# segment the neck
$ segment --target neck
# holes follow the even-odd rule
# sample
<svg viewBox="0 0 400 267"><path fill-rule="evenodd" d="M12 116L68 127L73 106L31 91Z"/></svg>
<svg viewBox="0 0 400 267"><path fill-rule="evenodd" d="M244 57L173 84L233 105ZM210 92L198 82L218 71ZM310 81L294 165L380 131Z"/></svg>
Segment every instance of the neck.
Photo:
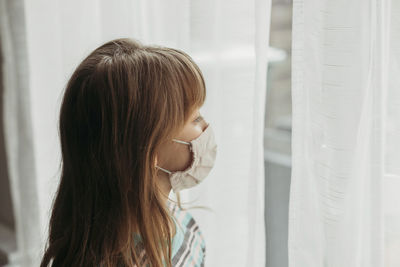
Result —
<svg viewBox="0 0 400 267"><path fill-rule="evenodd" d="M159 171L158 174L159 187L161 191L161 196L166 206L167 204L169 194L172 188L169 179L169 175L166 173L162 171ZM170 226L171 228L171 233L172 237L174 237L176 233L176 230L174 226Z"/></svg>
<svg viewBox="0 0 400 267"><path fill-rule="evenodd" d="M169 179L169 175L166 173L160 170L159 172L158 170L158 177L159 187L161 191L161 196L163 200L164 203L167 204L169 194L172 188Z"/></svg>

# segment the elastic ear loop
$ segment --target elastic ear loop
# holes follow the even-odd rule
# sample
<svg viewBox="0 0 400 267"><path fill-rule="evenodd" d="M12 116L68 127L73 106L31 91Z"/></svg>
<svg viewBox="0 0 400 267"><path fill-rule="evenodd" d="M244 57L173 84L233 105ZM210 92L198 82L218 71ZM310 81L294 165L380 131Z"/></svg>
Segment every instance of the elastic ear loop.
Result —
<svg viewBox="0 0 400 267"><path fill-rule="evenodd" d="M157 168L165 172L170 175L172 174L172 172L161 167L157 166L154 166Z"/></svg>
<svg viewBox="0 0 400 267"><path fill-rule="evenodd" d="M191 150L191 146L190 143L189 142L183 141L176 139L171 139L175 142L187 145L189 145L190 147ZM170 175L172 174L172 172L161 167L157 166L154 166L157 168L161 170Z"/></svg>
<svg viewBox="0 0 400 267"><path fill-rule="evenodd" d="M173 141L179 143L183 144L190 145L190 143L185 141L183 141L176 139L172 139Z"/></svg>
<svg viewBox="0 0 400 267"><path fill-rule="evenodd" d="M193 151L192 146L190 142L183 141L176 139L172 139L172 141L182 144L188 145L191 152Z"/></svg>

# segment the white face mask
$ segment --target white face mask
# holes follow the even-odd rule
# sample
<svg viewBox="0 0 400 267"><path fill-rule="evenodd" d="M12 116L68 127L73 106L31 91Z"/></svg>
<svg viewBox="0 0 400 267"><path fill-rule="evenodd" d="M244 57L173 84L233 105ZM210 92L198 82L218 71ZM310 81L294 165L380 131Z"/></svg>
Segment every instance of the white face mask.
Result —
<svg viewBox="0 0 400 267"><path fill-rule="evenodd" d="M216 151L217 145L216 145L213 131L209 124L206 129L201 133L199 137L189 142L173 139L173 141L182 144L189 145L193 156L192 164L185 171L180 171L172 172L163 168L157 166L155 167L165 172L169 175L169 179L174 193L176 193L183 189L190 188L200 183L208 174L212 168L214 164L216 156Z"/></svg>

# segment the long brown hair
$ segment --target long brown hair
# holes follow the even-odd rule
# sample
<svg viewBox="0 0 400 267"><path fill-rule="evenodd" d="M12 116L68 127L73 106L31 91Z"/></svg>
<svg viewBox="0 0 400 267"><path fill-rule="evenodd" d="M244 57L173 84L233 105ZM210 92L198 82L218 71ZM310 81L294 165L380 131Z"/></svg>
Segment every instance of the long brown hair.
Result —
<svg viewBox="0 0 400 267"><path fill-rule="evenodd" d="M93 51L75 70L66 87L60 112L59 124L62 158L61 180L53 204L49 228L49 237L40 267L54 266L141 266L132 233L139 233L150 266L171 266L171 248L173 223L168 209L163 201L157 182L157 170L154 165L156 152L160 145L174 137L182 128L193 110L204 103L206 91L202 73L190 56L180 50L159 46L146 46L135 40L129 39L118 39L106 43Z"/></svg>

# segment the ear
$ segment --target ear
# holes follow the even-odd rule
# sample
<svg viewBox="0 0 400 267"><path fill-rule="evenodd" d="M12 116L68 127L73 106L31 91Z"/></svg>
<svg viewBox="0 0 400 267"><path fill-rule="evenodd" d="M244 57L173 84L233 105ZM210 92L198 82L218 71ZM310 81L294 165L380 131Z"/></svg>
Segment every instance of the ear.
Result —
<svg viewBox="0 0 400 267"><path fill-rule="evenodd" d="M155 164L154 162L155 166L157 166L158 158L156 153L155 158Z"/></svg>

